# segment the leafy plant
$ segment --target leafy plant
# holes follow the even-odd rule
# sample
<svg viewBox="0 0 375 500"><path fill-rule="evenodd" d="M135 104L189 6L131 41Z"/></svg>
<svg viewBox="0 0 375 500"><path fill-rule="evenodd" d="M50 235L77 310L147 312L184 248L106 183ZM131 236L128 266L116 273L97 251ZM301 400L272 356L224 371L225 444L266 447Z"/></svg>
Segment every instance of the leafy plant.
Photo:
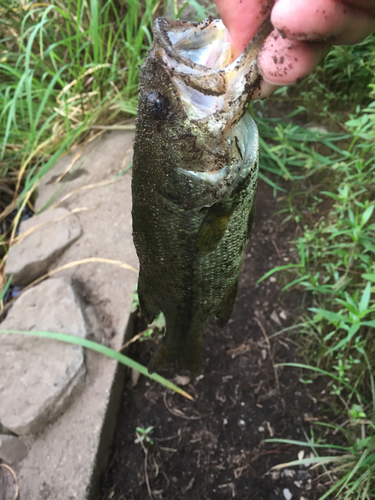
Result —
<svg viewBox="0 0 375 500"><path fill-rule="evenodd" d="M153 446L154 442L150 435L155 427L151 426L150 426L145 429L141 427L136 427L136 436L137 436L134 442L137 443L142 443L145 441Z"/></svg>
<svg viewBox="0 0 375 500"><path fill-rule="evenodd" d="M357 403L353 403L351 407L347 406L347 410L349 426L344 422L342 426L323 423L317 423L317 425L340 432L347 445L338 445L316 441L313 433L305 442L285 439L268 439L267 442L287 443L293 445L310 447L314 453L315 457L294 461L276 466L277 469L293 466L311 466L316 467L320 466L324 468L324 475L330 484L326 492L318 500L324 500L334 494L334 498L345 500L371 500L375 493L375 385L371 367L368 363L367 374L371 381L371 395L372 401L369 405L364 396L359 393L356 388L345 382L346 387L357 399ZM309 366L295 363L288 363L281 366L295 367L305 370L311 370L337 380L335 376L318 368L314 368ZM321 456L318 451L324 449L328 451L328 455ZM334 475L337 479L333 480Z"/></svg>

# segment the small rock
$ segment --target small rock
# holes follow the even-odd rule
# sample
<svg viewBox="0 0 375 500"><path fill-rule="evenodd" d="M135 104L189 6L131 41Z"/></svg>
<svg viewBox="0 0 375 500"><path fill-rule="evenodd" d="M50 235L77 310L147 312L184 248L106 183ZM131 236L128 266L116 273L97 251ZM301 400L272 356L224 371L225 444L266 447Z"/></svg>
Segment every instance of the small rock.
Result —
<svg viewBox="0 0 375 500"><path fill-rule="evenodd" d="M282 476L292 478L295 476L295 471L291 469L286 469L282 472Z"/></svg>
<svg viewBox="0 0 375 500"><path fill-rule="evenodd" d="M265 428L263 426L259 426L258 429L259 432L264 432L265 430Z"/></svg>
<svg viewBox="0 0 375 500"><path fill-rule="evenodd" d="M189 376L176 375L174 378L174 382L178 385L183 386L185 386L189 384L191 379L190 378Z"/></svg>
<svg viewBox="0 0 375 500"><path fill-rule="evenodd" d="M23 441L19 438L15 436L9 435L0 435L0 459L7 463L7 464L11 465L23 459L27 452L27 448Z"/></svg>
<svg viewBox="0 0 375 500"><path fill-rule="evenodd" d="M261 352L261 356L263 360L266 360L267 356L267 351L266 349L262 349Z"/></svg>
<svg viewBox="0 0 375 500"><path fill-rule="evenodd" d="M267 429L270 435L270 437L273 437L275 433L275 432L270 423L270 422L267 421L266 423Z"/></svg>
<svg viewBox="0 0 375 500"><path fill-rule="evenodd" d="M132 369L131 372L131 377L132 387L135 387L137 384L139 380L140 376L140 372L138 370L134 369Z"/></svg>
<svg viewBox="0 0 375 500"><path fill-rule="evenodd" d="M306 480L310 478L311 476L309 472L305 470L298 470L296 476L297 480L305 481Z"/></svg>
<svg viewBox="0 0 375 500"><path fill-rule="evenodd" d="M79 346L41 338L9 334L1 334L0 339L0 398L0 425L18 435L35 434L40 432L61 413L71 401L73 393L83 381L86 372L83 349ZM18 298L5 319L0 325L0 330L47 331L87 337L87 330L82 310L72 287L66 279L49 279L26 292Z"/></svg>
<svg viewBox="0 0 375 500"><path fill-rule="evenodd" d="M277 313L275 312L277 311L273 311L271 315L270 314L270 318L278 325L281 326L281 322Z"/></svg>
<svg viewBox="0 0 375 500"><path fill-rule="evenodd" d="M302 486L302 481L297 481L299 480L295 481L294 482L294 483L296 487L301 488Z"/></svg>
<svg viewBox="0 0 375 500"><path fill-rule="evenodd" d="M63 208L55 208L42 213L22 222L20 226L20 237L32 228L36 228L26 236L18 243L12 246L9 251L6 263L5 272L6 276L13 275L12 285L18 285L25 286L46 273L53 260L81 235L82 229L78 218L75 214L69 215L69 211Z"/></svg>
<svg viewBox="0 0 375 500"><path fill-rule="evenodd" d="M272 480L276 481L276 480L280 479L280 471L273 471L272 470L271 475Z"/></svg>
<svg viewBox="0 0 375 500"><path fill-rule="evenodd" d="M285 499L286 500L291 500L293 496L289 489L288 488L284 488L283 491L283 495Z"/></svg>
<svg viewBox="0 0 375 500"><path fill-rule="evenodd" d="M288 319L287 318L287 315L286 315L285 311L282 310L279 314L280 318L284 320Z"/></svg>
<svg viewBox="0 0 375 500"><path fill-rule="evenodd" d="M303 451L305 450L300 450L298 453L298 458L299 460L303 460L305 452Z"/></svg>
<svg viewBox="0 0 375 500"><path fill-rule="evenodd" d="M238 423L239 426L245 426L246 424L246 422L242 419L240 419Z"/></svg>

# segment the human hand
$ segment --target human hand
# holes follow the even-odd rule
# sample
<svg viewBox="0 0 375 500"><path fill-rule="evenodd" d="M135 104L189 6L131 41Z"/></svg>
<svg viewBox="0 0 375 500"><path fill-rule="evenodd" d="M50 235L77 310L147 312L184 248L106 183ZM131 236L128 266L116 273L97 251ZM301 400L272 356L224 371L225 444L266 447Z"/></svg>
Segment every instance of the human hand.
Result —
<svg viewBox="0 0 375 500"><path fill-rule="evenodd" d="M375 29L375 0L214 0L224 23L230 34L234 59L239 56L263 23L269 16L275 29L266 40L257 58L258 68L264 80L261 85L261 98L267 97L278 85L288 85L307 75L329 51L332 45L359 43Z"/></svg>

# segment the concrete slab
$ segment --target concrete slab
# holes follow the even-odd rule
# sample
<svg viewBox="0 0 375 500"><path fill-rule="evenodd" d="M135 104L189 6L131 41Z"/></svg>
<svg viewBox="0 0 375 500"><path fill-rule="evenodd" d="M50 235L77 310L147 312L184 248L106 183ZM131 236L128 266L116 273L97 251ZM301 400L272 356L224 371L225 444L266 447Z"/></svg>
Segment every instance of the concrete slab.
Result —
<svg viewBox="0 0 375 500"><path fill-rule="evenodd" d="M96 498L96 490L101 470L105 467L119 403L124 371L116 362L92 352L86 352L87 375L82 391L65 412L53 425L47 426L43 433L33 442L26 458L15 467L19 479L21 500L91 500ZM53 201L65 200L57 206L75 211L82 228L82 235L53 264L52 268L87 258L100 258L121 261L137 268L138 264L132 240L131 215L131 171L112 182L131 160L133 133L117 131L105 134L90 144L72 168L73 175L55 183L73 160L75 153L61 159L43 180L40 186L36 209L40 210L57 190L62 187ZM94 338L99 329L103 342L115 349L122 345L129 320L133 292L137 281L137 273L106 263L93 262L75 266L58 273L58 277L67 276L73 283L90 314Z"/></svg>
<svg viewBox="0 0 375 500"><path fill-rule="evenodd" d="M12 246L9 251L6 262L5 271L6 278L13 274L12 284L18 286L25 286L46 273L50 264L52 264L59 254L80 236L82 231L77 217L64 208L58 207L54 209L46 211L22 222L20 226L20 242Z"/></svg>
<svg viewBox="0 0 375 500"><path fill-rule="evenodd" d="M71 402L83 382L86 372L83 348L73 344L61 344L47 339L8 334L0 336L0 352L4 353L0 358L0 421L2 426L18 436L35 435L43 431L47 424L57 419ZM0 325L0 329L28 331L32 330L49 331L87 337L88 331L81 304L69 281L63 278L56 278L47 280L32 288L20 296L9 312L6 318Z"/></svg>

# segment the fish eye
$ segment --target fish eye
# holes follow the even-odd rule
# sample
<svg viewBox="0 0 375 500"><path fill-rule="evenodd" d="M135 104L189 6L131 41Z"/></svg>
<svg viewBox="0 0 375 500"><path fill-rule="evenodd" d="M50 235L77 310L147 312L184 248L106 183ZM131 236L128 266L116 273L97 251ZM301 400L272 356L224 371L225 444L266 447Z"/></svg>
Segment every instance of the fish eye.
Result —
<svg viewBox="0 0 375 500"><path fill-rule="evenodd" d="M166 118L168 114L169 108L169 103L168 99L164 97L161 93L156 91L152 91L147 98L147 106L153 118L157 120L162 120Z"/></svg>

